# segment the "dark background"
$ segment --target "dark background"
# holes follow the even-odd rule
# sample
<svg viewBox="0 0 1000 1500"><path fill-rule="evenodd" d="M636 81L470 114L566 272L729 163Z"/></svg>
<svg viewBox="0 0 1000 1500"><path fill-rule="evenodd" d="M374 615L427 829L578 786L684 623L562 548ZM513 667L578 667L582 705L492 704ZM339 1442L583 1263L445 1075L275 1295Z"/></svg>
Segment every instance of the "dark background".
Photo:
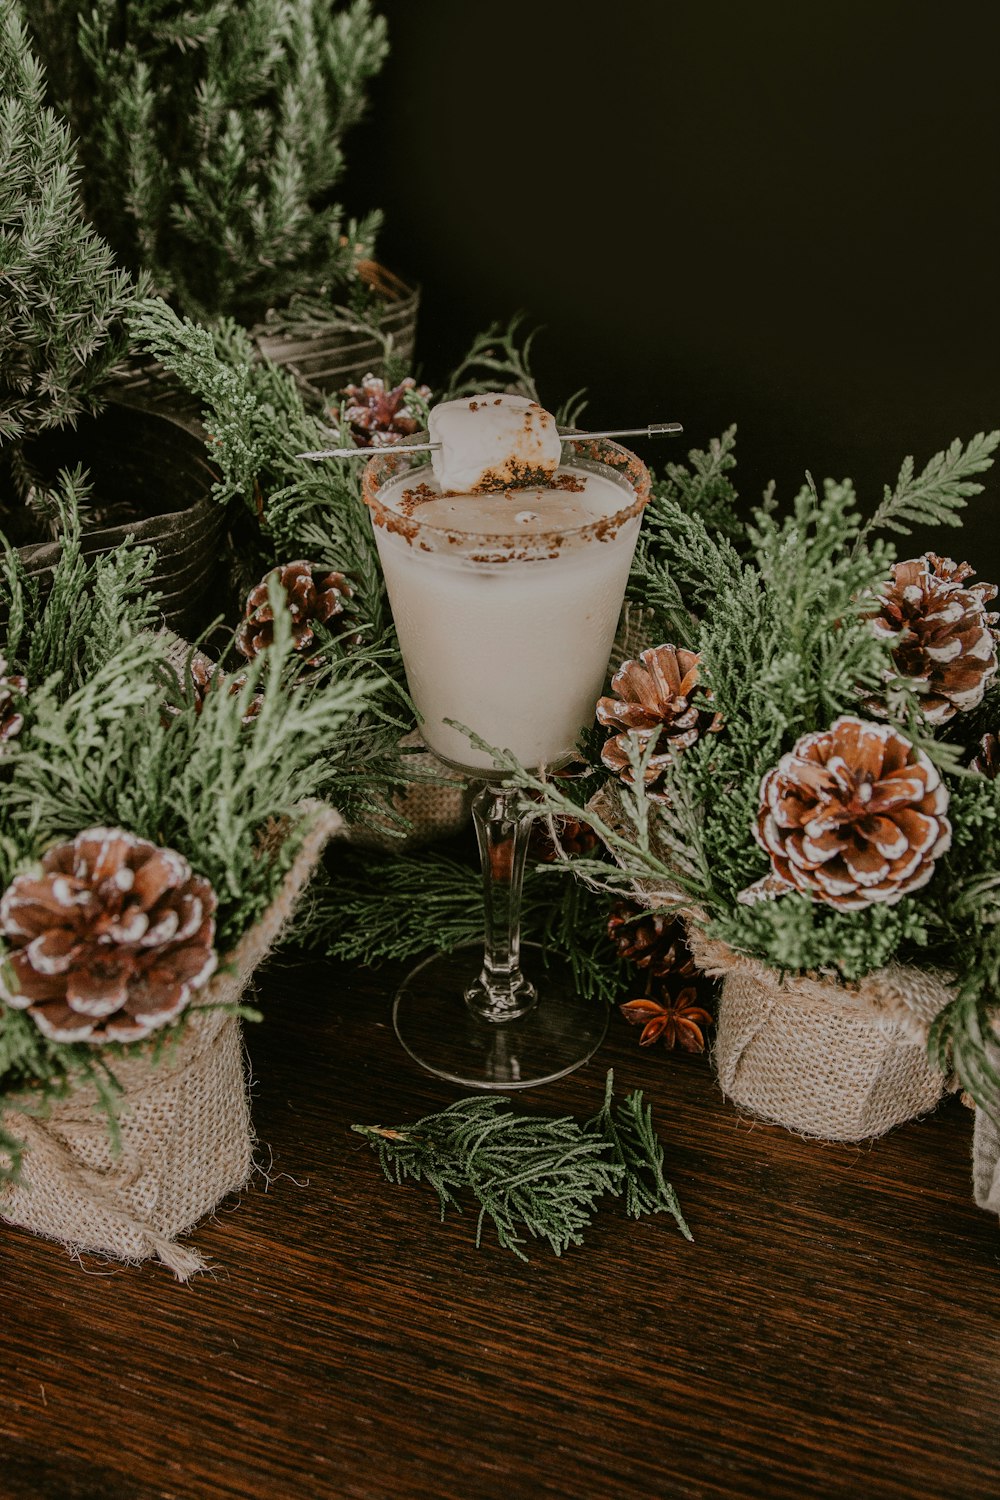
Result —
<svg viewBox="0 0 1000 1500"><path fill-rule="evenodd" d="M852 475L870 508L909 452L921 462L955 437L1000 425L1000 298L997 284L1000 8L990 4L924 5L908 0L853 0L824 6L768 0L743 3L441 0L381 0L393 47L367 120L348 140L347 208L384 207L381 260L424 289L418 348L425 380L438 381L486 324L520 310L543 328L534 357L543 399L553 406L585 384L595 426L679 418L686 437L649 447L646 457L677 456L737 421L740 493L752 501L771 477L788 499L808 468L816 477ZM966 555L988 576L1000 576L1000 535L992 519L1000 494L1000 471L973 507L966 532L939 535L940 550Z"/></svg>

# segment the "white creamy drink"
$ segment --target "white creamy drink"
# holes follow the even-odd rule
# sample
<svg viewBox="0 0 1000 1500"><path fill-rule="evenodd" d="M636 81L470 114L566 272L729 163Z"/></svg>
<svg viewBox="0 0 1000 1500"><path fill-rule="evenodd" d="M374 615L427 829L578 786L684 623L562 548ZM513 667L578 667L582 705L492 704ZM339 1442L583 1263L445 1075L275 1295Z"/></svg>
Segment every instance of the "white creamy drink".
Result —
<svg viewBox="0 0 1000 1500"><path fill-rule="evenodd" d="M495 763L445 720L467 725L491 745L511 750L526 767L556 763L572 751L582 729L591 723L606 673L644 504L624 472L588 458L575 462L571 462L541 476L542 484L483 493L443 492L429 464L400 470L379 487L373 509L378 547L410 689L426 743L443 759L468 769L487 770Z"/></svg>

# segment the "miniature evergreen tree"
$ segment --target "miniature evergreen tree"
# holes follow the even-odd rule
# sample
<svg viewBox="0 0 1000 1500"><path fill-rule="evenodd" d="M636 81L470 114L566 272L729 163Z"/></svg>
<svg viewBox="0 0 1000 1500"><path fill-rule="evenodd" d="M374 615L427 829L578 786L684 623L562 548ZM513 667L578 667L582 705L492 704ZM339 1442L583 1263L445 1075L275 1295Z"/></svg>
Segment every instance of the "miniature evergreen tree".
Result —
<svg viewBox="0 0 1000 1500"><path fill-rule="evenodd" d="M96 391L111 366L122 356L127 340L122 317L135 293L129 274L115 268L111 250L87 225L79 198L76 161L66 125L44 104L45 78L12 5L7 4L0 15L0 423L0 444L13 442L38 431L73 423L80 413L94 408Z"/></svg>
<svg viewBox="0 0 1000 1500"><path fill-rule="evenodd" d="M369 254L380 216L348 223L330 196L343 170L342 135L364 113L367 83L380 69L387 51L385 22L362 0L334 6L329 0L185 0L96 0L84 9L66 0L40 0L30 7L31 23L50 72L51 91L79 140L84 165L86 202L92 219L127 266L151 271L157 289L188 315L203 320L227 314L249 325L299 292L330 301L332 293L351 279L359 257Z"/></svg>

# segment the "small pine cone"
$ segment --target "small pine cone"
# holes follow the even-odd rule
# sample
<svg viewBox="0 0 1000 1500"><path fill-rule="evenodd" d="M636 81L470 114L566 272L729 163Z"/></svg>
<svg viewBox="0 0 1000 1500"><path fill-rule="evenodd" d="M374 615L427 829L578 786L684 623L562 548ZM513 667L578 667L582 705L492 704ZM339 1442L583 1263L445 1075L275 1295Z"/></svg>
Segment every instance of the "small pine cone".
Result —
<svg viewBox="0 0 1000 1500"><path fill-rule="evenodd" d="M616 948L617 956L657 977L669 976L676 981L692 983L699 975L688 947L683 922L676 916L646 910L626 902L616 902L610 912L607 925L608 935Z"/></svg>
<svg viewBox="0 0 1000 1500"><path fill-rule="evenodd" d="M553 819L556 833L562 853L572 858L586 857L596 850L600 842L596 833L586 822L568 815L555 815ZM546 819L537 819L531 827L530 857L538 862L551 864L560 860L560 852L553 840Z"/></svg>
<svg viewBox="0 0 1000 1500"><path fill-rule="evenodd" d="M236 633L235 646L249 660L272 645L274 636L273 615L268 595L268 580L276 576L284 588L291 617L295 650L305 656L315 641L314 625L318 623L335 633L343 628L353 591L344 575L305 560L296 560L273 569L250 591L245 604L244 619ZM319 657L308 657L307 665L318 665ZM358 637L347 637L353 642Z"/></svg>
<svg viewBox="0 0 1000 1500"><path fill-rule="evenodd" d="M191 659L191 679L193 686L195 712L200 716L209 692L214 688L224 687L230 696L238 695L247 682L247 673L224 674L215 663L201 653L196 653ZM263 702L263 694L257 692L249 700L241 719L244 725L251 723L259 715Z"/></svg>
<svg viewBox="0 0 1000 1500"><path fill-rule="evenodd" d="M877 633L894 638L892 657L897 675L906 679L920 696L922 712L930 724L944 724L958 712L977 706L998 668L996 625L999 615L988 612L985 606L997 596L997 587L987 584L965 585L974 570L929 552L923 557L894 565L891 579L878 595L879 611L871 616ZM866 709L882 716L887 710L883 699L875 697L866 699Z"/></svg>
<svg viewBox="0 0 1000 1500"><path fill-rule="evenodd" d="M122 830L94 828L46 852L39 875L17 876L0 899L0 930L9 948L0 975L0 993L11 1007L28 1010L45 1036L56 1042L132 1042L175 1020L217 967L214 942L216 897L208 881L192 873L189 863L174 850L159 847Z"/></svg>
<svg viewBox="0 0 1000 1500"><path fill-rule="evenodd" d="M631 786L635 777L628 758L629 735L635 736L644 750L651 737L659 735L656 749L645 771L646 791L655 800L666 800L662 782L675 753L694 744L703 734L719 732L721 716L691 701L698 686L700 655L690 651L667 644L644 650L637 660L625 661L612 678L612 697L602 697L597 704L597 718L601 724L622 731L609 739L601 751L604 764ZM702 698L710 697L703 689Z"/></svg>
<svg viewBox="0 0 1000 1500"><path fill-rule="evenodd" d="M981 738L978 751L971 763L970 769L979 774L989 779L996 779L1000 771L1000 739L992 733L987 733Z"/></svg>
<svg viewBox="0 0 1000 1500"><path fill-rule="evenodd" d="M425 399L430 399L431 389L425 385L417 386L413 377L409 377L387 392L383 380L368 373L359 385L350 384L340 393L346 398L342 416L349 423L355 443L360 447L386 447L411 436L419 430L419 421L408 412L406 402L411 391Z"/></svg>
<svg viewBox="0 0 1000 1500"><path fill-rule="evenodd" d="M859 910L875 903L893 904L931 880L936 859L951 846L951 826L946 816L949 794L931 760L893 727L843 716L829 730L805 735L762 780L760 811L754 837L771 858L773 870L786 889L798 889L818 901L846 910ZM765 878L774 889L773 875Z"/></svg>
<svg viewBox="0 0 1000 1500"><path fill-rule="evenodd" d="M0 748L6 742L16 738L23 726L24 721L23 714L18 710L17 699L25 697L27 690L27 682L25 677L15 674L8 674L6 660L0 655Z"/></svg>

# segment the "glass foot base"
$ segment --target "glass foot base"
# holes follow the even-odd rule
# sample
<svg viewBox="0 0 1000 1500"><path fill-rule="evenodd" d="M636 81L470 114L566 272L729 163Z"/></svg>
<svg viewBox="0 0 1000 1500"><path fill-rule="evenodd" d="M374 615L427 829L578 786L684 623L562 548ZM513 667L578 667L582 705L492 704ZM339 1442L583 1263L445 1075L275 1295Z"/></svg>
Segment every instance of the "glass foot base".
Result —
<svg viewBox="0 0 1000 1500"><path fill-rule="evenodd" d="M478 1019L465 1003L464 992L482 968L482 946L471 945L426 960L407 976L397 994L393 1014L396 1033L407 1053L431 1074L474 1089L505 1091L547 1084L575 1070L589 1059L603 1040L608 1025L608 1009L598 1001L581 999L574 986L555 970L542 968L540 945L522 944L522 963L541 994L537 1005L520 1019L496 1025Z"/></svg>

